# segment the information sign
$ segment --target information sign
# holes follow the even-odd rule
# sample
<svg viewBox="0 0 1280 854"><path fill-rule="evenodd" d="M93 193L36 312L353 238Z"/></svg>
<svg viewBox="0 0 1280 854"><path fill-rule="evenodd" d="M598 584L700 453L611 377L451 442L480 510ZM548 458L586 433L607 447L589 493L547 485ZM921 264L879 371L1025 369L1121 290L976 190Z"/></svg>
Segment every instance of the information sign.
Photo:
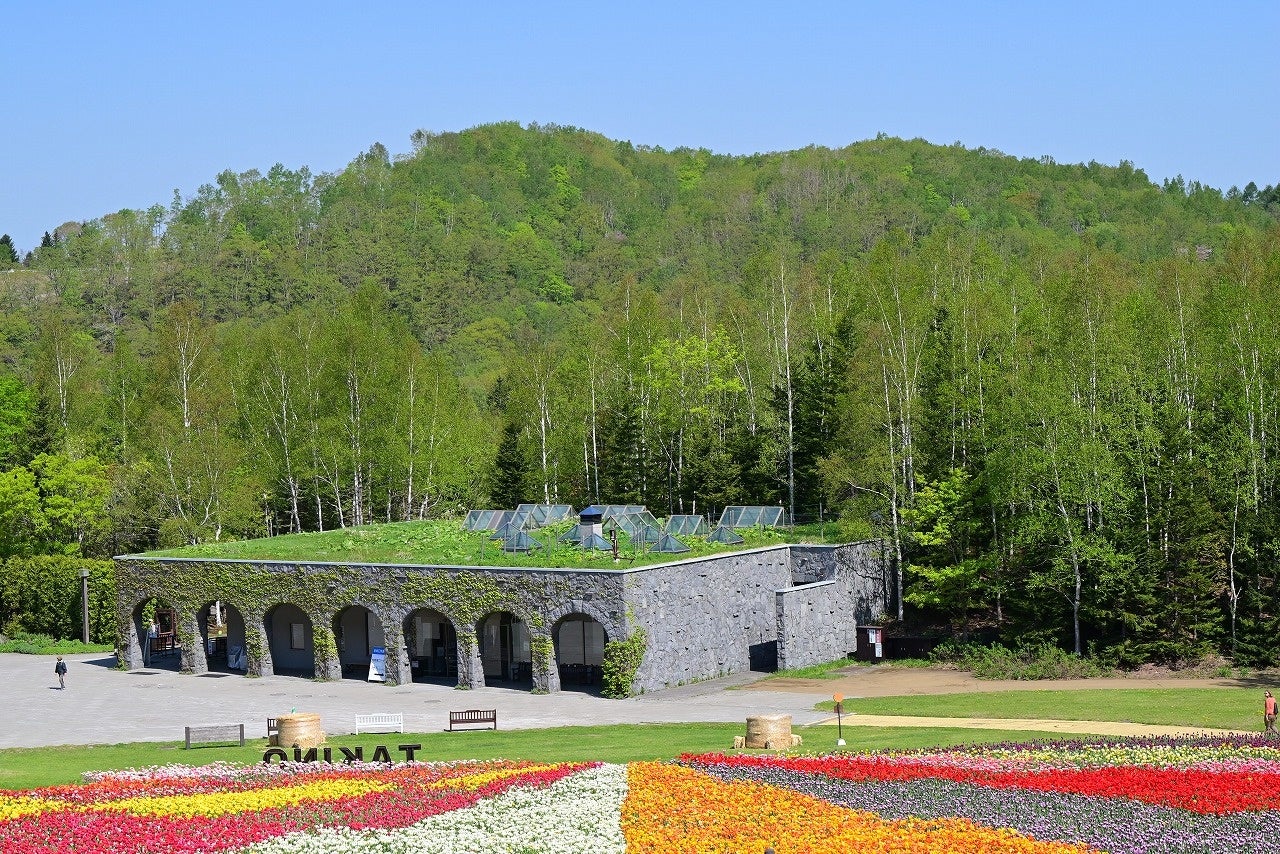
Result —
<svg viewBox="0 0 1280 854"><path fill-rule="evenodd" d="M367 681L384 682L386 670L385 651L385 647L373 647L371 653L371 659Z"/></svg>

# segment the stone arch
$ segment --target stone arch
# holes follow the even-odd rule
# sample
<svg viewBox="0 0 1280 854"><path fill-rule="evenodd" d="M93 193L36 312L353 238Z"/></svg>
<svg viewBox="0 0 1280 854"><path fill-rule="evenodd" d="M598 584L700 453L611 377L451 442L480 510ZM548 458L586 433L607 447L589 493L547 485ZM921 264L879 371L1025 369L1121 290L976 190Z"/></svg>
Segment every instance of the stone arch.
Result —
<svg viewBox="0 0 1280 854"><path fill-rule="evenodd" d="M212 600L205 603L197 612L197 619L200 642L196 657L204 656L205 671L229 673L247 673L249 665L247 651L248 624L239 608L226 600ZM203 672L197 663L197 671Z"/></svg>
<svg viewBox="0 0 1280 854"><path fill-rule="evenodd" d="M475 623L477 649L485 685L502 684L508 687L533 689L532 647L529 622L520 615L510 610L488 612Z"/></svg>
<svg viewBox="0 0 1280 854"><path fill-rule="evenodd" d="M593 602L577 599L572 599L561 603L543 613L547 624L553 626L570 614L581 614L592 618L603 626L610 639L621 639L626 636L625 625L616 615L604 612Z"/></svg>
<svg viewBox="0 0 1280 854"><path fill-rule="evenodd" d="M387 645L386 636L380 616L373 610L363 605L353 604L342 609L333 617L332 625L342 677L367 680L373 648L378 647L385 649Z"/></svg>
<svg viewBox="0 0 1280 854"><path fill-rule="evenodd" d="M313 678L318 674L313 622L309 614L301 607L292 603L279 603L266 610L263 623L274 674L300 676L306 678Z"/></svg>
<svg viewBox="0 0 1280 854"><path fill-rule="evenodd" d="M561 688L584 690L596 689L601 685L604 647L610 638L604 624L591 615L580 612L572 612L562 617L553 625L551 633L554 651L554 659Z"/></svg>
<svg viewBox="0 0 1280 854"><path fill-rule="evenodd" d="M145 667L159 669L181 670L183 662L179 645L180 615L167 599L153 595L140 598L132 608L128 622L125 653L130 669Z"/></svg>
<svg viewBox="0 0 1280 854"><path fill-rule="evenodd" d="M436 682L455 685L459 684L459 649L456 622L442 609L430 606L415 608L402 621L406 652L413 681Z"/></svg>

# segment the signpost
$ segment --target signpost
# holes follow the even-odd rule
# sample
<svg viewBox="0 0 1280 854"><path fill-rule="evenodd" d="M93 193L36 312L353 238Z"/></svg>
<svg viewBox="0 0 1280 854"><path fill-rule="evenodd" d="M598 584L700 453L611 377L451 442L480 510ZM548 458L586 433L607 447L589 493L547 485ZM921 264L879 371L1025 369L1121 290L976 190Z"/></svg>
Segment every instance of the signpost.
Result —
<svg viewBox="0 0 1280 854"><path fill-rule="evenodd" d="M87 645L90 641L89 614L89 594L88 587L90 572L88 569L80 569L82 608L82 642Z"/></svg>
<svg viewBox="0 0 1280 854"><path fill-rule="evenodd" d="M371 659L367 681L384 682L386 669L385 654L386 652L385 647L373 647L371 651Z"/></svg>
<svg viewBox="0 0 1280 854"><path fill-rule="evenodd" d="M837 714L838 728L838 735L837 746L845 746L846 743L842 736L842 715L843 695L838 693L833 696L835 703L835 710Z"/></svg>

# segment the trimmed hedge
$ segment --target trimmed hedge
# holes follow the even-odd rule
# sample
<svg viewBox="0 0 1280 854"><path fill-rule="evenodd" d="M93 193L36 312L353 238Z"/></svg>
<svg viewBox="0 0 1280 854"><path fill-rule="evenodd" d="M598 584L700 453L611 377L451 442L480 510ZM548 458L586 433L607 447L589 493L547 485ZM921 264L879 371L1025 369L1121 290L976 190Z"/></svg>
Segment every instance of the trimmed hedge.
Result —
<svg viewBox="0 0 1280 854"><path fill-rule="evenodd" d="M114 562L65 556L44 555L27 557L12 557L0 564L0 627L6 635L36 634L58 639L77 639L81 637L81 569L89 569L89 618L91 643L114 646L116 639L116 620L115 609L116 591Z"/></svg>

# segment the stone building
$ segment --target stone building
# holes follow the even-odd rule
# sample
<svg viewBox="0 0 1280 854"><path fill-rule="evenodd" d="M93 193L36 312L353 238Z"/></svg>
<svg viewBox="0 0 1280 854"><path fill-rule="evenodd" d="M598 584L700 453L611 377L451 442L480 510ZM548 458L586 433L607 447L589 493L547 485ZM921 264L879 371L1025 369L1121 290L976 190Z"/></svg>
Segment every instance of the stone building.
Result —
<svg viewBox="0 0 1280 854"><path fill-rule="evenodd" d="M441 680L464 687L498 684L544 692L599 681L606 642L631 638L643 653L630 688L637 693L743 671L807 666L855 652L857 626L875 622L890 605L891 558L880 541L833 546L782 545L627 569L598 570L280 562L123 556L117 559L119 644L126 668L144 667L148 632L143 622L149 601L172 609L181 671L199 674L216 668L255 675L288 674L325 679L366 676L375 649L383 649L386 682Z"/></svg>

